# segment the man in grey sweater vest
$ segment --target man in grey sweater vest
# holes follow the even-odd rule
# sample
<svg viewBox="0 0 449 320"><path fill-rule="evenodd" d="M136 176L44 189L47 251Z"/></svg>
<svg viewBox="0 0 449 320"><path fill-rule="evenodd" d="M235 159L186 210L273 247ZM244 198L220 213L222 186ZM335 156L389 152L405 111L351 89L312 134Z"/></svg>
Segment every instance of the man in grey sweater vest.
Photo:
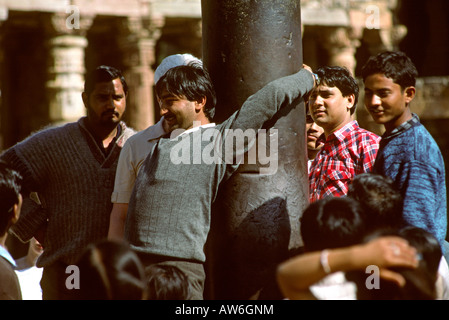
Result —
<svg viewBox="0 0 449 320"><path fill-rule="evenodd" d="M204 247L210 227L211 213L211 206L217 195L219 185L233 174L242 160L242 154L250 148L255 139L251 139L243 146L228 148L227 143L234 138L233 133L238 130L243 133L250 131L256 132L285 105L292 105L293 101L304 96L313 88L315 80L311 70L301 69L298 73L273 81L247 99L240 109L224 122L216 125L211 122L214 112L216 98L212 83L205 69L193 66L179 66L169 70L156 84L156 92L160 103L161 113L169 124L175 129L170 136L161 137L145 160L137 177L129 204L127 218L125 225L125 238L138 253L145 265L159 263L175 265L187 274L193 291L192 299L202 299L205 276L204 267L205 258Z"/></svg>
<svg viewBox="0 0 449 320"><path fill-rule="evenodd" d="M106 66L100 66L87 76L82 98L87 110L87 117L82 117L78 121L57 127L46 128L32 135L4 152L1 157L12 164L24 178L23 188L25 194L37 194L36 202L25 196L21 217L10 231L24 242L28 241L34 236L43 246L44 250L36 265L44 268L41 284L43 291L43 299L70 299L76 296L74 282L66 281L71 274L66 272L68 266L76 263L88 244L107 237L111 207L110 199L113 187L116 168L121 148L125 142L134 132L121 121L126 108L127 84L118 69Z"/></svg>
<svg viewBox="0 0 449 320"><path fill-rule="evenodd" d="M119 157L115 179L114 190L111 197L111 201L113 204L108 235L108 239L123 239L124 229L129 200L139 170L143 162L151 151L153 146L160 137L170 132L171 128L166 123L165 119L162 116L159 122L139 132L129 139L124 145ZM191 63L197 63L202 64L202 61L190 54L174 54L163 59L161 63L156 69L154 75L154 82L157 83L160 78L171 68L181 65L187 65Z"/></svg>

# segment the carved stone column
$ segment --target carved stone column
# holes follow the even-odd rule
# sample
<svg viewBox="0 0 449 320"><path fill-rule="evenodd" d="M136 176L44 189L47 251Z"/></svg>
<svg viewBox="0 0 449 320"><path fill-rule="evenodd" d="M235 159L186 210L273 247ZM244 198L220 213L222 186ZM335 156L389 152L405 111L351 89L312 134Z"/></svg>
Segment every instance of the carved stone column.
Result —
<svg viewBox="0 0 449 320"><path fill-rule="evenodd" d="M403 25L393 25L386 28L372 29L368 29L364 30L363 36L363 40L367 47L371 55L375 55L383 51L392 50L397 50L399 42L407 35L407 28Z"/></svg>
<svg viewBox="0 0 449 320"><path fill-rule="evenodd" d="M81 116L85 115L85 109L82 100L81 95L84 85L85 62L84 55L84 51L87 45L87 40L85 36L93 21L93 17L87 16L79 17L80 22L77 28L71 28L67 20L68 16L64 13L59 12L46 15L42 17L48 36L47 44L48 48L48 76L46 85L49 109L49 114L50 122L55 123L61 123L75 121Z"/></svg>
<svg viewBox="0 0 449 320"><path fill-rule="evenodd" d="M157 46L158 50L157 54L158 58L157 62L159 62L168 55L174 53L190 53L199 58L202 58L202 20L199 18L191 18L189 17L185 18L179 18L174 21L168 18L163 27L163 32Z"/></svg>
<svg viewBox="0 0 449 320"><path fill-rule="evenodd" d="M273 165L267 168L257 161L244 161L234 175L221 185L212 212L211 229L206 250L207 259L206 298L219 299L276 299L280 297L275 280L275 268L302 244L299 229L301 213L308 203L307 170L305 144L305 108L302 100L297 100L289 106L284 106L283 110L267 123L270 138L259 134L257 151L270 149ZM300 0L235 1L231 0L202 0L203 24L203 57L217 92L217 103L214 121L220 122L226 119L242 105L246 99L270 81L296 72L302 66L302 54Z"/></svg>
<svg viewBox="0 0 449 320"><path fill-rule="evenodd" d="M130 89L127 105L127 124L137 130L142 130L155 123L155 113L153 93L153 86L154 72L151 67L155 62L155 46L160 34L160 30L164 21L162 17L155 17L150 19L139 17L131 17L120 21L121 38L119 42L119 45L124 54L124 63L126 67L124 74Z"/></svg>
<svg viewBox="0 0 449 320"><path fill-rule="evenodd" d="M323 27L321 32L322 42L329 55L328 65L334 65L343 66L349 69L354 75L356 63L355 54L357 49L360 45L360 41L355 35L351 28L345 27Z"/></svg>

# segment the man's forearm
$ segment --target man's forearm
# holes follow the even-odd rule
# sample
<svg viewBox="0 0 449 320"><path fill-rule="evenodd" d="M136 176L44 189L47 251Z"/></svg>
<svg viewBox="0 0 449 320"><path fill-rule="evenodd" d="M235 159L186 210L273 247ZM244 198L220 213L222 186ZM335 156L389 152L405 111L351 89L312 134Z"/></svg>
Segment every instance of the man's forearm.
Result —
<svg viewBox="0 0 449 320"><path fill-rule="evenodd" d="M108 239L113 240L122 240L124 237L124 230L126 219L128 207L128 203L114 203L112 211L111 211L109 228L108 235Z"/></svg>

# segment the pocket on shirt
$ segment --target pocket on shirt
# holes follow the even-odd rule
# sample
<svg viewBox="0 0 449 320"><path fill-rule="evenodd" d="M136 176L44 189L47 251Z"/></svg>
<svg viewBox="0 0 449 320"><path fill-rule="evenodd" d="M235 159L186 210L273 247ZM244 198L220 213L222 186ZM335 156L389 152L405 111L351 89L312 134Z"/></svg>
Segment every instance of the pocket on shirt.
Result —
<svg viewBox="0 0 449 320"><path fill-rule="evenodd" d="M344 180L352 180L353 176L350 172L338 170L327 170L326 174L330 181L331 180L335 181Z"/></svg>
<svg viewBox="0 0 449 320"><path fill-rule="evenodd" d="M333 161L335 164L326 170L326 185L327 193L336 196L341 196L347 194L349 184L353 178L354 175L350 172L347 169L342 161Z"/></svg>

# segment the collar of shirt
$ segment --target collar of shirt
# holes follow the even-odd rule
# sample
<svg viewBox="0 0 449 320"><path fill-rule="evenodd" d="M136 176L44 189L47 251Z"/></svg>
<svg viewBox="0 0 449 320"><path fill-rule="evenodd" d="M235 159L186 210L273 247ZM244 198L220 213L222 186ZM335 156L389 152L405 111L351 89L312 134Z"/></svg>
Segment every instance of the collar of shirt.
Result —
<svg viewBox="0 0 449 320"><path fill-rule="evenodd" d="M126 127L125 123L121 120L117 126L117 130L116 134L107 148L104 148L103 143L103 142L93 135L92 130L89 129L90 126L88 120L87 122L87 117L83 117L78 120L80 127L84 129L92 138L98 146L105 156L107 156L112 149L112 148L116 143L121 136L124 131L125 131ZM118 145L121 146L123 145Z"/></svg>
<svg viewBox="0 0 449 320"><path fill-rule="evenodd" d="M326 143L335 139L336 139L341 142L346 138L348 134L359 128L358 121L354 120L345 125L341 128L335 131L329 135L326 139Z"/></svg>
<svg viewBox="0 0 449 320"><path fill-rule="evenodd" d="M322 133L318 138L315 144L315 145L319 145L320 143L324 144L326 142L326 138L325 133Z"/></svg>
<svg viewBox="0 0 449 320"><path fill-rule="evenodd" d="M16 263L15 261L6 248L1 245L0 246L0 255L13 265L14 268L16 268Z"/></svg>
<svg viewBox="0 0 449 320"><path fill-rule="evenodd" d="M382 137L382 139L390 139L400 134L414 126L420 123L419 117L414 113L412 113L412 118L409 120L401 124L390 132L386 132Z"/></svg>
<svg viewBox="0 0 449 320"><path fill-rule="evenodd" d="M162 118L153 126L151 126L146 129L145 129L143 134L145 135L148 142L158 139L166 134L166 133L163 127L163 123L164 117L160 117Z"/></svg>

